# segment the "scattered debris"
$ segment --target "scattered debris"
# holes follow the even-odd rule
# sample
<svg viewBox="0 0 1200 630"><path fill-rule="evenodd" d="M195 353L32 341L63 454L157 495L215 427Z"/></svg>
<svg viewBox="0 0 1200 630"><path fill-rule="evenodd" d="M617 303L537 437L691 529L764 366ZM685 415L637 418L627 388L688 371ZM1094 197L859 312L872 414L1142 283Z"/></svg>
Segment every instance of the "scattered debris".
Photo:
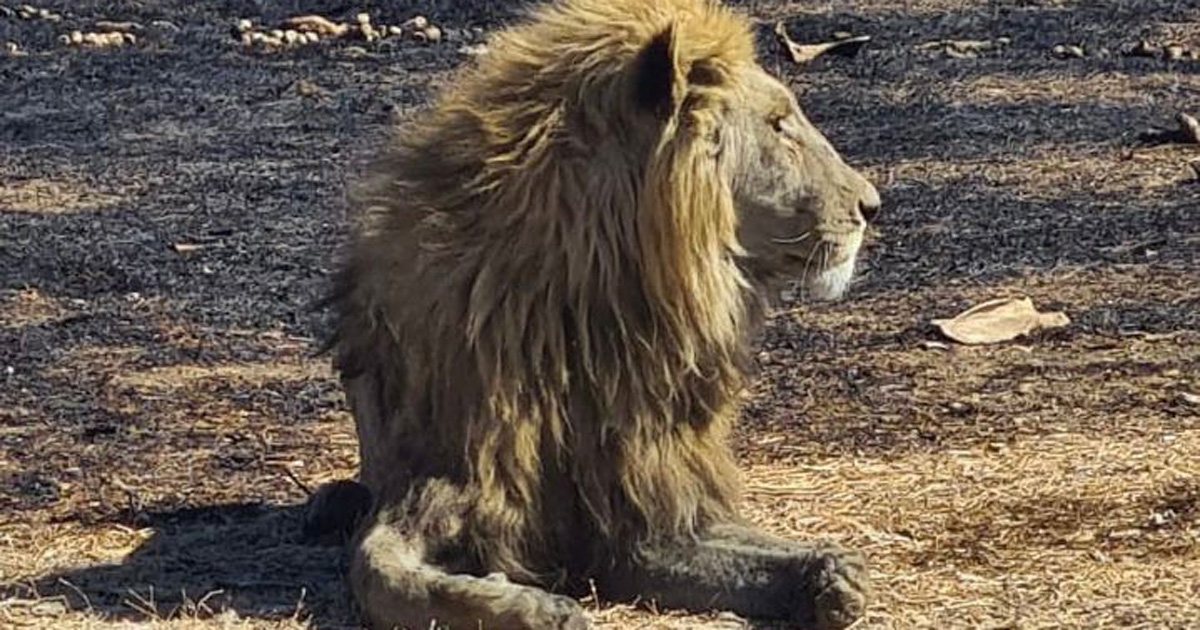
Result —
<svg viewBox="0 0 1200 630"><path fill-rule="evenodd" d="M300 32L311 32L323 37L341 37L348 33L351 28L347 25L335 22L319 15L302 15L284 19L284 24Z"/></svg>
<svg viewBox="0 0 1200 630"><path fill-rule="evenodd" d="M427 42L434 43L441 41L443 34L440 28L431 24L425 16L419 15L406 21L396 28L402 33L406 29L410 30L416 39Z"/></svg>
<svg viewBox="0 0 1200 630"><path fill-rule="evenodd" d="M29 20L43 20L51 22L61 22L62 16L47 9L34 7L27 4L17 6L16 15L22 19Z"/></svg>
<svg viewBox="0 0 1200 630"><path fill-rule="evenodd" d="M23 56L26 54L15 41L6 41L4 47L5 56L14 57Z"/></svg>
<svg viewBox="0 0 1200 630"><path fill-rule="evenodd" d="M1200 59L1200 51L1189 48L1177 42L1172 42L1159 46L1154 45L1145 40L1141 40L1123 54L1128 57L1155 58L1161 57L1166 60L1171 61L1190 59Z"/></svg>
<svg viewBox="0 0 1200 630"><path fill-rule="evenodd" d="M1148 520L1149 527L1154 528L1162 528L1170 525L1177 521L1179 515L1173 510L1169 508L1162 511L1152 511Z"/></svg>
<svg viewBox="0 0 1200 630"><path fill-rule="evenodd" d="M166 31L176 33L180 31L180 28L172 22L165 20L155 20L150 23L151 28L161 31Z"/></svg>
<svg viewBox="0 0 1200 630"><path fill-rule="evenodd" d="M121 47L127 44L132 45L138 41L134 34L120 31L95 32L83 32L76 30L58 37L61 44L71 46L82 46L98 48L106 48Z"/></svg>
<svg viewBox="0 0 1200 630"><path fill-rule="evenodd" d="M356 15L356 20L359 32L364 40L368 42L373 42L381 38L391 31L385 28L382 34L371 24L370 17L368 13L363 12Z"/></svg>
<svg viewBox="0 0 1200 630"><path fill-rule="evenodd" d="M787 49L793 61L798 64L804 64L810 62L823 54L830 53L853 58L869 40L870 42L871 36L860 36L854 37L844 32L838 32L835 36L843 36L834 41L816 44L799 44L790 38L782 21L776 23L775 32Z"/></svg>
<svg viewBox="0 0 1200 630"><path fill-rule="evenodd" d="M1178 125L1176 129L1163 129L1157 128L1140 134L1139 139L1144 142L1151 144L1200 144L1200 120L1186 113L1178 112L1175 118Z"/></svg>
<svg viewBox="0 0 1200 630"><path fill-rule="evenodd" d="M95 23L94 27L99 31L107 31L134 32L143 30L143 26L138 23L130 21L118 21L100 20Z"/></svg>
<svg viewBox="0 0 1200 630"><path fill-rule="evenodd" d="M1188 392L1181 392L1179 396L1180 401L1185 404L1191 406L1200 407L1200 394Z"/></svg>
<svg viewBox="0 0 1200 630"><path fill-rule="evenodd" d="M292 47L319 43L320 35L314 31L301 31L290 29L275 29L265 32L254 31L252 24L247 28L248 19L238 22L239 37L243 45L248 46L258 45L265 49L270 50L286 47Z"/></svg>
<svg viewBox="0 0 1200 630"><path fill-rule="evenodd" d="M961 416L968 415L974 411L974 406L969 403L960 401L953 401L947 404L947 409L954 415Z"/></svg>
<svg viewBox="0 0 1200 630"><path fill-rule="evenodd" d="M442 37L442 30L436 26L430 26L419 31L414 34L418 40L430 43L436 43L441 41Z"/></svg>
<svg viewBox="0 0 1200 630"><path fill-rule="evenodd" d="M406 21L399 26L403 29L406 28L414 31L420 31L429 27L429 22L425 16L418 15Z"/></svg>
<svg viewBox="0 0 1200 630"><path fill-rule="evenodd" d="M258 45L268 50L314 44L326 39L337 39L355 35L363 41L370 43L410 34L414 40L424 42L436 42L441 40L443 35L440 28L430 24L424 16L417 16L399 25L389 25L375 24L368 12L357 13L352 24L337 22L323 16L312 14L298 15L283 20L281 27L268 30L256 30L254 24L248 19L241 19L236 23L235 36L247 47Z"/></svg>
<svg viewBox="0 0 1200 630"><path fill-rule="evenodd" d="M1141 538L1143 536L1143 532L1139 529L1130 528L1130 529L1117 530L1108 533L1108 538L1111 540L1129 540Z"/></svg>
<svg viewBox="0 0 1200 630"><path fill-rule="evenodd" d="M1140 57L1153 58L1157 56L1158 52L1147 40L1141 40L1133 48L1126 52L1126 56L1135 57Z"/></svg>
<svg viewBox="0 0 1200 630"><path fill-rule="evenodd" d="M1074 45L1065 45L1061 44L1053 47L1052 51L1056 57L1065 59L1068 58L1082 58L1086 57L1086 51L1082 46Z"/></svg>
<svg viewBox="0 0 1200 630"><path fill-rule="evenodd" d="M299 79L292 83L291 88L298 96L309 98L319 98L326 95L327 91L315 83L307 79Z"/></svg>
<svg viewBox="0 0 1200 630"><path fill-rule="evenodd" d="M488 52L488 47L484 44L477 44L475 45L469 45L459 48L458 53L469 56L482 56Z"/></svg>
<svg viewBox="0 0 1200 630"><path fill-rule="evenodd" d="M994 50L1007 46L1012 42L1010 37L1000 37L993 40L962 39L942 40L936 40L916 45L917 50L932 51L939 51L952 58L974 58L983 52Z"/></svg>
<svg viewBox="0 0 1200 630"><path fill-rule="evenodd" d="M1066 314L1060 312L1042 313L1035 308L1030 298L1002 298L987 301L969 309L951 319L936 319L931 322L949 339L968 345L993 344L1011 340L1039 329L1062 327L1068 325L1070 321Z"/></svg>

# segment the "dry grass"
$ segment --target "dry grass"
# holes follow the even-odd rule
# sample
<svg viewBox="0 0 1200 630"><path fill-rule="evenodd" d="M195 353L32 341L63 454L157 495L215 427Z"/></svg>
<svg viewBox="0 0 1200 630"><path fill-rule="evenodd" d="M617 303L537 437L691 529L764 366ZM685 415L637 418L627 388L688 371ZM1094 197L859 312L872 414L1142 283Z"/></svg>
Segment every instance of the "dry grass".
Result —
<svg viewBox="0 0 1200 630"><path fill-rule="evenodd" d="M1137 133L1200 101L1200 62L1124 59L1116 52L1139 39L1200 47L1200 7L1164 0L969 3L957 0L798 3L744 0L766 25L783 18L797 39L820 42L839 29L876 36L856 60L827 58L800 70L768 52L768 59L801 93L808 112L850 159L879 180L888 205L851 301L784 310L768 326L737 446L746 468L746 510L761 526L783 535L832 538L869 553L879 598L857 630L1101 628L1190 630L1200 616L1200 193L1187 164L1200 158L1196 147L1140 145ZM0 32L32 53L1 64L0 178L0 628L359 629L341 581L341 550L299 542L297 478L309 486L353 474L357 444L337 384L323 360L312 358L314 323L300 313L324 280L341 229L343 173L381 137L393 101L407 112L456 62L467 24L505 11L462 3L431 13L448 33L442 47L400 47L352 57L339 49L259 58L229 48L225 2L126 4L117 16L102 1L46 1L76 27L96 18L171 19L182 28L176 35L144 35L141 48L97 54L60 50L43 24L0 22ZM928 323L984 299L1026 294L1045 309L1066 311L1073 325L999 347L944 346ZM587 601L598 629L733 629L745 623L728 615L693 616ZM971 60L919 48L925 41L1003 37L1013 43ZM1063 61L1048 53L1059 42L1110 53ZM298 79L321 87L321 100L292 96ZM404 8L380 7L394 23L410 16Z"/></svg>
<svg viewBox="0 0 1200 630"><path fill-rule="evenodd" d="M762 522L782 533L800 536L830 535L863 548L874 560L881 600L863 628L991 628L1186 627L1200 616L1200 552L1200 530L1195 521L1200 502L1200 430L1169 434L1132 428L1123 435L1090 437L1067 434L896 458L845 458L822 465L751 470L751 510Z"/></svg>

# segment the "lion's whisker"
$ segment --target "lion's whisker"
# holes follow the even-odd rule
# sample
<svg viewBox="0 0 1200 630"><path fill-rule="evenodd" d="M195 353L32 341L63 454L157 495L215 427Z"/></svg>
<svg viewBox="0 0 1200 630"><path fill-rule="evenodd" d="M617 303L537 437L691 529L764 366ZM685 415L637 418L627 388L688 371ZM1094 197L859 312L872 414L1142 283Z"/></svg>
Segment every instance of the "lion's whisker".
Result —
<svg viewBox="0 0 1200 630"><path fill-rule="evenodd" d="M811 229L796 236L781 238L771 238L772 242L779 244L796 244L802 242L810 236L811 236Z"/></svg>
<svg viewBox="0 0 1200 630"><path fill-rule="evenodd" d="M805 264L800 275L801 279L800 287L801 285L800 296L802 300L806 299L805 292L809 287L810 277L810 269L816 255L821 248L821 242L814 246L806 257Z"/></svg>

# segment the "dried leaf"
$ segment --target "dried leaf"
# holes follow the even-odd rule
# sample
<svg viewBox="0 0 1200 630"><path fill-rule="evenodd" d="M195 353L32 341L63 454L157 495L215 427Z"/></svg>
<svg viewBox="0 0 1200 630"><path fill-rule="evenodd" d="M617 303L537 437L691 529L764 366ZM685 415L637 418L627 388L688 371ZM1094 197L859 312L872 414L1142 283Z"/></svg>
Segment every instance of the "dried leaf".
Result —
<svg viewBox="0 0 1200 630"><path fill-rule="evenodd" d="M1029 298L1002 298L988 301L973 307L951 319L936 319L931 322L947 337L963 344L995 344L1013 339L1039 329L1061 327L1070 323L1069 317L1061 312L1043 313L1038 311Z"/></svg>
<svg viewBox="0 0 1200 630"><path fill-rule="evenodd" d="M790 38L783 23L777 22L775 32L787 49L793 61L798 64L807 63L826 53L833 53L845 56L853 56L870 40L870 36L845 37L835 41L816 44L799 44Z"/></svg>

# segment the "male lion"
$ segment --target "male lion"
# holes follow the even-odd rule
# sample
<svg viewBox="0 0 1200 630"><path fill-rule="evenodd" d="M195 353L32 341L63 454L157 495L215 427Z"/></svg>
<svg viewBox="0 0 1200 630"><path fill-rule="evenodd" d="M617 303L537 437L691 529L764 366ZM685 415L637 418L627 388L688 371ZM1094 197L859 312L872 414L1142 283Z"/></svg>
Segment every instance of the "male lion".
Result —
<svg viewBox="0 0 1200 630"><path fill-rule="evenodd" d="M577 594L591 584L608 601L654 600L666 608L731 610L748 617L782 619L815 628L843 628L862 615L867 604L867 573L860 555L829 544L782 541L748 526L736 513L737 473L727 440L743 381L747 342L769 292L798 277L815 296L836 297L849 282L867 218L879 208L878 194L806 119L791 92L756 64L748 22L709 0L566 0L537 10L528 22L496 35L487 54L392 142L355 198L364 220L331 299L339 318L331 344L357 424L361 456L360 478L372 507L354 537L348 577L360 609L376 628L522 630L586 628L580 604L558 593ZM319 494L313 513L321 512L347 484Z"/></svg>

